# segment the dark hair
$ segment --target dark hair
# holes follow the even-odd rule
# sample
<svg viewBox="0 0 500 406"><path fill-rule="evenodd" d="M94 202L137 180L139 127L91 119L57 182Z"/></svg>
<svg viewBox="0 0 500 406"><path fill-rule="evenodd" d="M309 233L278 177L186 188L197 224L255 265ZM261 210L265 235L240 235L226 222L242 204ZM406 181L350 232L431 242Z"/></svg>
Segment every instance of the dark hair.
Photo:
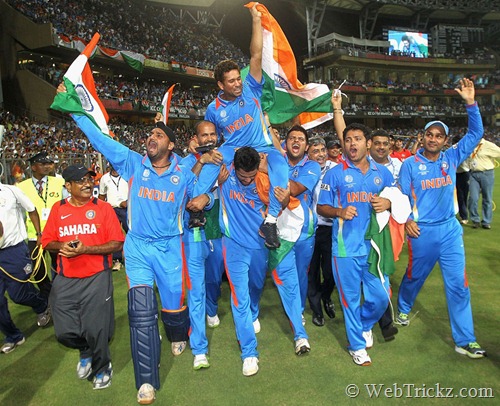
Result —
<svg viewBox="0 0 500 406"><path fill-rule="evenodd" d="M340 143L336 141L332 140L327 143L327 149L332 149L334 148L341 149L342 147Z"/></svg>
<svg viewBox="0 0 500 406"><path fill-rule="evenodd" d="M216 130L216 127L214 123L210 121L206 120L202 120L198 122L197 122L194 127L195 134L198 135L198 131L200 126L202 125L209 124L213 125L215 128Z"/></svg>
<svg viewBox="0 0 500 406"><path fill-rule="evenodd" d="M382 129L375 129L371 134L371 139L372 139L377 136L381 137L385 137L389 140L391 137L387 131Z"/></svg>
<svg viewBox="0 0 500 406"><path fill-rule="evenodd" d="M250 172L254 170L258 169L260 162L260 155L255 149L251 147L245 146L246 147L239 148L236 152L234 158L234 168L237 170L242 170L246 172Z"/></svg>
<svg viewBox="0 0 500 406"><path fill-rule="evenodd" d="M364 136L367 141L371 139L371 129L366 126L362 124L358 123L353 123L349 125L344 129L343 134L344 140L346 137L347 132L354 130L358 130L362 132Z"/></svg>
<svg viewBox="0 0 500 406"><path fill-rule="evenodd" d="M223 60L216 65L214 71L214 77L217 83L218 81L223 82L224 80L224 74L233 70L240 70L239 67L235 61L231 60Z"/></svg>
<svg viewBox="0 0 500 406"><path fill-rule="evenodd" d="M289 134L293 131L297 131L303 133L306 139L306 142L308 142L309 138L308 134L306 129L299 125L293 125L287 132L285 140L286 139L287 141Z"/></svg>

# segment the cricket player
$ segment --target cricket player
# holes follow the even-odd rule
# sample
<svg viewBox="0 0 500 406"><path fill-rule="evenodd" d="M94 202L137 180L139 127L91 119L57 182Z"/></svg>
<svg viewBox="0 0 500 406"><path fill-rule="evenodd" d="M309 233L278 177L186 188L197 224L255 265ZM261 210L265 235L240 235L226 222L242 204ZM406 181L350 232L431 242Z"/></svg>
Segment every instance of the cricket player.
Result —
<svg viewBox="0 0 500 406"><path fill-rule="evenodd" d="M225 142L218 150L224 157L224 162L227 166L232 162L235 148L246 146L251 146L260 152L268 154L269 170L269 177L272 188L278 186L286 190L288 181L287 170L287 165L283 157L273 146L272 137L266 124L260 103L264 81L262 70L262 56L263 42L261 22L261 13L257 10L258 2L250 10L252 17L252 34L250 46L250 67L248 76L242 81L240 70L236 62L229 60L222 61L215 67L214 76L220 91L216 99L207 108L205 119L215 124L219 135L223 135ZM267 247L271 249L278 248L280 244L276 224L278 215L281 210L281 204L271 192L269 196L270 202L268 214L258 230L259 234L264 237ZM195 194L204 193L210 190L216 179L220 169L215 165L207 165L202 171L195 189Z"/></svg>
<svg viewBox="0 0 500 406"><path fill-rule="evenodd" d="M416 155L405 160L400 171L399 180L401 191L409 197L413 210L405 226L409 251L409 263L399 289L397 322L404 327L410 324L409 316L417 296L425 281L438 261L442 272L452 332L456 352L471 358L482 358L487 354L478 344L475 338L469 288L465 266L465 256L462 227L456 218L454 199L457 168L473 151L481 139L484 131L480 114L475 97L474 83L464 77L455 90L465 102L469 121L468 132L460 141L443 152L449 136L449 127L441 121L432 121L426 124L421 148Z"/></svg>
<svg viewBox="0 0 500 406"><path fill-rule="evenodd" d="M368 257L370 250L370 243L365 238L372 210L378 213L390 209L391 201L377 195L386 187L390 187L394 182L392 175L385 167L374 162L368 155L368 149L371 144L369 128L361 124L353 123L345 128L343 132L345 161L326 172L323 179L317 209L319 215L338 219L333 223L332 238L332 265L335 281L344 313L349 352L355 364L362 366L371 365L371 359L366 350L373 345L372 327L380 318L387 307L389 299L387 292L388 286L384 286L380 278L369 272ZM361 295L363 291L364 301L361 306Z"/></svg>

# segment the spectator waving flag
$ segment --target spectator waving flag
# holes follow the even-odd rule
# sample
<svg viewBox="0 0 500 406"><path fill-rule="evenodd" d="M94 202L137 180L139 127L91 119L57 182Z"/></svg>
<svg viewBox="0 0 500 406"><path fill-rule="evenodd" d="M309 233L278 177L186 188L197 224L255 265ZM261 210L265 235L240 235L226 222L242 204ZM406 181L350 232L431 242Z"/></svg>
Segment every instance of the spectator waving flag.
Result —
<svg viewBox="0 0 500 406"><path fill-rule="evenodd" d="M50 107L61 112L79 115L85 115L91 119L104 135L112 136L107 124L109 119L105 109L98 97L96 91L92 72L88 63L88 60L93 53L100 37L100 33L95 33L91 40L80 54L70 66L64 76L64 82L67 92L58 93Z"/></svg>
<svg viewBox="0 0 500 406"><path fill-rule="evenodd" d="M258 4L257 8L262 14L261 21L263 32L263 45L262 66L263 74L266 80L261 101L263 109L268 113L271 123L279 124L299 116L300 123L304 128L309 129L333 118L331 102L331 92L326 84L311 83L304 85L297 79L297 68L294 54L287 39L277 21L262 4ZM245 7L252 8L255 3L250 1ZM242 71L242 76L246 76L248 69Z"/></svg>
<svg viewBox="0 0 500 406"><path fill-rule="evenodd" d="M167 91L164 96L162 100L162 109L163 121L165 125L167 125L169 112L171 101L171 99L175 85L174 83Z"/></svg>

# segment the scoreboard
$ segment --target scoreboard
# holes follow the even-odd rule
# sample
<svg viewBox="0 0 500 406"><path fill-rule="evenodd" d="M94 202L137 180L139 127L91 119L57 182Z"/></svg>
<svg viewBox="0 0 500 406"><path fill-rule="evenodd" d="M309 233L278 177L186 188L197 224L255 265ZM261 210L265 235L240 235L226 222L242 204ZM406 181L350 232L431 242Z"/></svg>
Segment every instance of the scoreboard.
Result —
<svg viewBox="0 0 500 406"><path fill-rule="evenodd" d="M484 41L484 28L478 27L472 27L440 24L431 28L431 33L433 48L432 52L434 56L457 56L467 54L473 54L476 49L482 49Z"/></svg>

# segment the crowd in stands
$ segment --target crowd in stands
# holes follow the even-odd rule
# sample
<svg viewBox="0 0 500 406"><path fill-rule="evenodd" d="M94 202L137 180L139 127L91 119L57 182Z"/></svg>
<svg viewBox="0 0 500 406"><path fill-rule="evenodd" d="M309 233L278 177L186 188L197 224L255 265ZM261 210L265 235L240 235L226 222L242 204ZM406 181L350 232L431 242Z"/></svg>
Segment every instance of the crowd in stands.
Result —
<svg viewBox="0 0 500 406"><path fill-rule="evenodd" d="M351 54L355 54L356 51L368 54L380 54L398 57L421 57L442 58L453 59L463 63L470 63L474 61L487 61L494 62L495 57L494 54L485 48L476 48L473 52L463 49L455 54L445 53L438 53L434 52L429 55L425 54L419 55L415 52L411 52L398 50L391 47L387 48L383 47L365 46L358 45L351 43L345 43L334 40L319 47L318 46L317 55L337 49L342 49L346 50Z"/></svg>
<svg viewBox="0 0 500 406"><path fill-rule="evenodd" d="M232 59L242 66L248 65L248 58L236 47L220 34L220 30L215 27L202 24L196 24L188 19L182 20L167 8L142 2L138 3L132 0L116 0L111 2L104 0L89 0L82 2L67 0L9 0L8 3L36 23L52 23L55 33L71 37L75 36L88 41L96 31L102 34L99 45L118 50L125 50L143 54L152 59L167 62L174 61L185 65L212 70L216 63L223 59ZM115 12L119 9L120 13Z"/></svg>
<svg viewBox="0 0 500 406"><path fill-rule="evenodd" d="M0 161L7 161L18 166L22 171L26 164L26 159L38 152L46 150L50 152L57 162L84 163L95 162L98 155L86 138L71 120L56 120L46 123L25 117L17 117L13 114L0 109L0 124L5 126L5 132L0 149ZM149 129L148 125L143 123L126 123L117 118L110 119L109 126L119 141L141 154L145 153L144 143ZM186 152L189 140L194 133L194 129L183 124L178 125L172 124L177 136L176 151L181 155ZM394 137L408 139L416 136L423 129L399 127L386 128ZM332 122L330 121L309 131L311 135L334 139L333 134ZM484 138L500 145L500 129L486 127ZM466 129L459 127L450 127L450 133L454 135L465 133ZM287 129L278 127L283 138Z"/></svg>
<svg viewBox="0 0 500 406"><path fill-rule="evenodd" d="M366 82L358 80L353 81L346 78L345 85L359 86L366 90L368 87L384 88L403 91L416 90L424 90L430 92L441 92L447 89L455 89L457 82L451 79L444 83L433 83L411 82L399 81L388 78L387 79L378 81L370 81ZM494 86L500 84L500 71L497 71L490 74L474 75L470 77L476 87L481 89L488 88L494 88ZM456 75L450 75L450 77L454 77ZM336 82L332 81L333 86Z"/></svg>
<svg viewBox="0 0 500 406"><path fill-rule="evenodd" d="M129 80L122 77L107 78L95 76L97 92L102 99L114 99L121 102L130 101L139 109L144 102L148 105L159 105L167 88L165 84L151 81ZM349 103L350 112L379 112L386 113L403 112L408 113L423 112L437 115L444 115L452 113L463 113L462 104L459 100L454 100L450 103L435 97L431 105L421 104L399 98L393 98L389 102L381 103ZM178 85L173 93L170 112L177 112L194 109L194 115L203 116L207 106L215 97L217 92L215 88L211 89L201 88L184 88ZM373 87L386 87L390 89L419 89L442 91L454 86L452 82L441 84L405 83L388 81L388 83L351 81L346 80L345 85L349 86L360 86L364 88ZM56 86L60 83L64 70L51 64L43 65L38 63L24 64L25 67ZM478 83L489 84L496 83L497 76L478 75L475 79ZM481 103L482 112L500 112L500 101L496 105ZM339 82L331 82L330 87L334 88L340 86Z"/></svg>
<svg viewBox="0 0 500 406"><path fill-rule="evenodd" d="M103 77L98 75L94 75L97 93L101 99L113 99L117 100L121 103L126 102L131 102L138 108L143 105L160 105L164 95L171 83L167 84L160 82L132 79L126 79L120 75L119 77ZM182 109L186 110L193 109L198 116L203 116L208 105L217 95L217 91L214 85L213 89L199 88L187 88L181 85L177 85L172 95L171 104L171 112L178 112ZM65 70L51 64L28 63L23 65L23 68L33 72L56 87L62 80Z"/></svg>

